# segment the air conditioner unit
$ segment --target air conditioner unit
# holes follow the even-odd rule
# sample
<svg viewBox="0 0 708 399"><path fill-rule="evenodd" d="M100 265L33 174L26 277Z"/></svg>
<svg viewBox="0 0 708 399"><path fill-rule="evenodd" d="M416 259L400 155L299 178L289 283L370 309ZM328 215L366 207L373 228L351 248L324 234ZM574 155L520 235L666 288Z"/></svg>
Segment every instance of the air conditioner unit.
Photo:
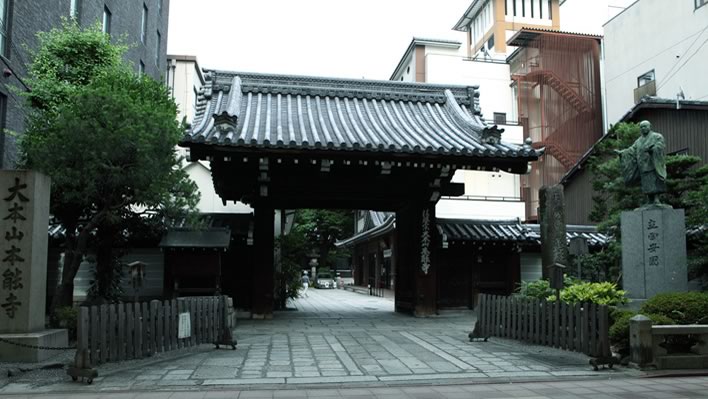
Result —
<svg viewBox="0 0 708 399"><path fill-rule="evenodd" d="M634 90L634 102L635 104L639 103L642 97L647 96L656 96L656 82L657 81L653 80L635 89Z"/></svg>

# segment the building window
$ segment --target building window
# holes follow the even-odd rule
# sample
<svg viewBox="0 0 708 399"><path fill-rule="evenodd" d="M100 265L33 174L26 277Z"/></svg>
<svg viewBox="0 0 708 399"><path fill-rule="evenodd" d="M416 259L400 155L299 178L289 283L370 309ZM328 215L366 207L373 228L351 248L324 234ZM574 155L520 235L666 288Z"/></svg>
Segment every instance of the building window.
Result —
<svg viewBox="0 0 708 399"><path fill-rule="evenodd" d="M548 0L548 19L553 19L552 8L552 0Z"/></svg>
<svg viewBox="0 0 708 399"><path fill-rule="evenodd" d="M80 18L80 13L81 1L79 0L71 0L70 7L70 17L78 22Z"/></svg>
<svg viewBox="0 0 708 399"><path fill-rule="evenodd" d="M708 0L694 0L695 2L695 9L697 9L708 4Z"/></svg>
<svg viewBox="0 0 708 399"><path fill-rule="evenodd" d="M539 0L538 5L539 3L539 18L542 19L543 19L543 1L541 0Z"/></svg>
<svg viewBox="0 0 708 399"><path fill-rule="evenodd" d="M161 40L161 35L159 31L157 31L156 38L155 57L155 62L158 66L160 62Z"/></svg>
<svg viewBox="0 0 708 399"><path fill-rule="evenodd" d="M104 6L103 21L103 32L107 34L111 34L111 21L112 15L110 11L107 6Z"/></svg>
<svg viewBox="0 0 708 399"><path fill-rule="evenodd" d="M139 76L142 76L145 72L145 65L143 61L141 59L139 62L139 71L138 69Z"/></svg>
<svg viewBox="0 0 708 399"><path fill-rule="evenodd" d="M531 18L534 18L534 0L530 0L530 8Z"/></svg>
<svg viewBox="0 0 708 399"><path fill-rule="evenodd" d="M511 0L512 2L513 16L516 16L517 14L516 4L516 0Z"/></svg>
<svg viewBox="0 0 708 399"><path fill-rule="evenodd" d="M522 12L522 17L523 17L527 16L525 14L526 9L525 11L526 0L521 0Z"/></svg>
<svg viewBox="0 0 708 399"><path fill-rule="evenodd" d="M638 87L644 86L650 82L655 80L655 72L656 71L652 70L650 71L645 73L641 75L637 78Z"/></svg>
<svg viewBox="0 0 708 399"><path fill-rule="evenodd" d="M7 28L9 20L9 4L10 0L0 0L0 55L7 57L8 56L9 38L9 31Z"/></svg>
<svg viewBox="0 0 708 399"><path fill-rule="evenodd" d="M494 118L494 123L498 125L502 124L500 125L506 124L507 120L507 118L506 113L502 113L494 112L493 116Z"/></svg>
<svg viewBox="0 0 708 399"><path fill-rule="evenodd" d="M147 37L148 14L148 9L147 7L144 3L143 6L141 24L141 41L144 45L146 43Z"/></svg>

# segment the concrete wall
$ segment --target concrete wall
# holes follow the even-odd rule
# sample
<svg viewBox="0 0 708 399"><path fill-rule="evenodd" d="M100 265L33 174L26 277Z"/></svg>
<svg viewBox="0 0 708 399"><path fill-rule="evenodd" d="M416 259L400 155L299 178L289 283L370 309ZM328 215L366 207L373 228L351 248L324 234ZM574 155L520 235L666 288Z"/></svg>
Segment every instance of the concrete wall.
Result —
<svg viewBox="0 0 708 399"><path fill-rule="evenodd" d="M197 94L202 85L198 69L198 63L195 61L191 61L172 59L168 68L168 77L167 82L178 108L178 120L185 118L187 123L192 123L196 110L196 100Z"/></svg>
<svg viewBox="0 0 708 399"><path fill-rule="evenodd" d="M701 100L708 100L708 77L705 60L708 59L708 32L705 28L708 17L708 5L694 10L694 1L640 0L608 22L605 26L605 84L607 104L607 120L609 124L615 123L634 105L633 90L638 87L637 77L654 69L658 97L674 98L682 87L686 99Z"/></svg>
<svg viewBox="0 0 708 399"><path fill-rule="evenodd" d="M604 33L603 25L630 5L637 0L561 0L560 9L560 26L562 31L599 35Z"/></svg>

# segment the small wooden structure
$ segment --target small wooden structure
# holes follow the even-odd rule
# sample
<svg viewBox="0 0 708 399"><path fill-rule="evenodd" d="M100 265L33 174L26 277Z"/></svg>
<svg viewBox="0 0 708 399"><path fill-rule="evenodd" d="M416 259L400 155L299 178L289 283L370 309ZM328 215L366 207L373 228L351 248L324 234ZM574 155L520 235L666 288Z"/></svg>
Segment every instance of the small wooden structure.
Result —
<svg viewBox="0 0 708 399"><path fill-rule="evenodd" d="M203 230L193 230L182 228L170 229L159 245L163 250L165 254L164 292L166 297L177 297L181 295L213 295L217 296L221 294L222 256L229 247L231 235L227 228L211 228Z"/></svg>

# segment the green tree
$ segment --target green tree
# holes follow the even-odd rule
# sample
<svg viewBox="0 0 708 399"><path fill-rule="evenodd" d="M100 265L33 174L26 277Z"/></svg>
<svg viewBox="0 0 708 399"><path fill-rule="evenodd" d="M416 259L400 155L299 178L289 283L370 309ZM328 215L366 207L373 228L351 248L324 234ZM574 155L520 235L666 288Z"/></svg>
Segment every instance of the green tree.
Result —
<svg viewBox="0 0 708 399"><path fill-rule="evenodd" d="M353 235L353 212L346 210L336 210L304 209L296 211L295 218L295 224L292 231L303 235L305 239L305 243L309 251L308 255L317 255L320 268L332 268L335 264L335 258L348 254L347 250L335 248L334 242Z"/></svg>
<svg viewBox="0 0 708 399"><path fill-rule="evenodd" d="M176 120L176 107L165 86L149 77L136 75L129 66L121 61L125 46L111 44L110 38L101 32L98 26L82 29L71 23L65 23L63 27L39 35L40 44L31 64L28 82L32 90L27 96L30 107L26 131L20 142L22 166L41 171L52 178L51 213L66 229L64 262L60 286L54 298L51 310L72 304L74 278L81 262L87 253L91 237L96 235L102 265L99 269L99 293L108 290L115 267L110 238L125 231L121 223L127 215L138 211L169 216L194 209L198 200L196 186L180 167L175 147L183 132L183 127Z"/></svg>
<svg viewBox="0 0 708 399"><path fill-rule="evenodd" d="M605 280L618 281L620 277L621 265L621 246L620 215L622 211L634 209L640 207L646 198L639 187L627 186L621 177L619 160L612 150L627 148L636 140L640 133L638 125L633 123L619 123L611 128L607 137L598 143L588 163L592 175L593 197L593 207L589 218L598 224L599 231L617 238L600 252L581 257L583 268L588 274L581 277L597 281ZM661 195L661 201L677 208L682 208L686 210L688 224L708 220L704 217L708 211L705 194L708 190L708 171L705 167L698 169L693 167L701 161L699 157L687 155L666 155L667 175L667 193Z"/></svg>

